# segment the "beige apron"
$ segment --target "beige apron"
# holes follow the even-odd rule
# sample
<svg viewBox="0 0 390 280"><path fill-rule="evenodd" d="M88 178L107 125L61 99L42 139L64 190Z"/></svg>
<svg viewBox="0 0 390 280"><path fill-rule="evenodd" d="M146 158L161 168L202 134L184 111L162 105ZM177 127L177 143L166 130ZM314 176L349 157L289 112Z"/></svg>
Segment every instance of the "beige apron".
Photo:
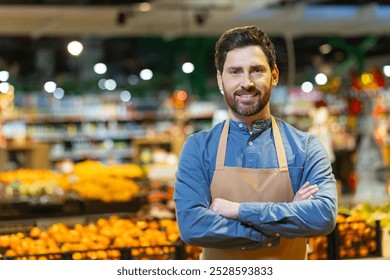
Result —
<svg viewBox="0 0 390 280"><path fill-rule="evenodd" d="M289 202L293 200L294 196L288 170L286 157L280 132L274 117L271 117L272 121L272 129L275 142L279 168L267 169L256 169L224 166L229 126L229 118L225 123L221 136L219 144L216 162L216 167L211 185L211 195L213 199L218 197L237 202ZM302 238L291 239L281 238L280 244L274 247L249 250L244 249L240 250L203 248L202 259L245 259L249 260L260 259L306 259L306 239Z"/></svg>

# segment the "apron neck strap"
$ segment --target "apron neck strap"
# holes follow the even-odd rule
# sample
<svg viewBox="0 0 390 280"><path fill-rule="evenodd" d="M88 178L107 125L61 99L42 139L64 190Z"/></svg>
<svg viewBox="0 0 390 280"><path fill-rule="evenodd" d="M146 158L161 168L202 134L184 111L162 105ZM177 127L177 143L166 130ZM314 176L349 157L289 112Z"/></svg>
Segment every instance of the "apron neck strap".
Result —
<svg viewBox="0 0 390 280"><path fill-rule="evenodd" d="M280 131L276 122L275 118L272 115L271 117L272 123L272 127L274 139L275 141L276 151L278 159L279 167L282 168L287 168L287 163L286 156Z"/></svg>
<svg viewBox="0 0 390 280"><path fill-rule="evenodd" d="M287 162L284 148L280 132L277 124L275 118L271 116L273 136L274 136L275 142L276 151L278 160L279 168L287 168ZM230 122L230 118L227 118L223 127L218 147L216 162L216 168L223 168L225 159L227 144L228 135Z"/></svg>
<svg viewBox="0 0 390 280"><path fill-rule="evenodd" d="M227 118L224 125L222 130L218 147L216 163L216 168L219 169L223 168L224 164L226 151L227 145L227 141L229 128L230 122L230 118Z"/></svg>

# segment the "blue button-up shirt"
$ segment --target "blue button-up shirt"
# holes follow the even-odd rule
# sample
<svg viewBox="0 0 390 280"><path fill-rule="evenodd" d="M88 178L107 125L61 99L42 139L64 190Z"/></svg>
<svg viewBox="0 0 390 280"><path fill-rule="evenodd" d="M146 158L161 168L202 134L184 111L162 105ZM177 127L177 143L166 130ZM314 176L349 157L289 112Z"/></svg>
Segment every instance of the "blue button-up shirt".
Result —
<svg viewBox="0 0 390 280"><path fill-rule="evenodd" d="M211 202L210 187L215 167L217 151L221 133L224 122L218 124L208 131L202 131L188 137L182 148L175 183L174 198L176 206L176 213L181 237L185 242L196 246L231 249L242 248L258 248L278 243L280 237L292 238L297 237L308 237L328 234L334 229L337 213L337 198L336 183L328 156L324 147L314 135L300 131L280 119L276 119L282 138L287 159L290 177L294 194L307 181L312 185L317 183L319 190L312 200L286 203L262 202L242 202L239 211L238 220L234 220L223 217L213 212L209 209ZM230 125L225 162L225 166L229 166L249 168L277 168L278 164L275 146L271 127L267 129L255 139L250 139L250 133L245 123L230 120Z"/></svg>

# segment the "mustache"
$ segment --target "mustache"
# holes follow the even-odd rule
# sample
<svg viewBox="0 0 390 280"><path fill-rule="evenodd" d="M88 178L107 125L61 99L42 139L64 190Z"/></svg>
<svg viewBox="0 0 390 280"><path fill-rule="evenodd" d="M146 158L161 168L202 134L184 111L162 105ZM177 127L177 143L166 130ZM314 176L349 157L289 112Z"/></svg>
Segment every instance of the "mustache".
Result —
<svg viewBox="0 0 390 280"><path fill-rule="evenodd" d="M234 95L238 95L239 96L251 94L255 95L257 94L261 94L261 91L255 88L245 89L247 88L240 88L233 92Z"/></svg>

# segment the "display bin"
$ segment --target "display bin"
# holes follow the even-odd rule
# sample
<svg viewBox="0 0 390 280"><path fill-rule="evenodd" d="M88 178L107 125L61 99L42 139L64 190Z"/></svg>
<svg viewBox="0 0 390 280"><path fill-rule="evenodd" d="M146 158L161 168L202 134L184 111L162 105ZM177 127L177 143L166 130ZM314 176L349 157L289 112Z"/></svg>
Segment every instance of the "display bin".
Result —
<svg viewBox="0 0 390 280"><path fill-rule="evenodd" d="M135 197L131 200L127 201L110 202L106 202L99 200L87 200L83 201L83 213L81 214L88 215L94 214L111 213L135 213L140 210L142 206L146 203L146 198L144 195Z"/></svg>
<svg viewBox="0 0 390 280"><path fill-rule="evenodd" d="M106 202L99 200L80 200L70 199L55 203L45 203L23 202L15 202L9 203L0 201L0 221L23 219L50 218L71 216L80 215L89 215L109 213L137 213L145 203L146 199L145 196L138 196L128 201L110 202Z"/></svg>
<svg viewBox="0 0 390 280"><path fill-rule="evenodd" d="M309 249L309 253L308 258L312 260L327 260L325 259L333 260L348 259L367 258L382 257L382 242L380 221L375 221L375 225L371 226L364 221L352 221L350 222L345 222L337 223L335 228L330 234L326 236L312 237L308 239Z"/></svg>
<svg viewBox="0 0 390 280"><path fill-rule="evenodd" d="M4 234L10 234L18 232L28 232L32 227L36 226L36 221L32 220L8 220L6 221L0 220L0 236Z"/></svg>
<svg viewBox="0 0 390 280"><path fill-rule="evenodd" d="M61 252L57 253L28 255L16 256L4 256L0 258L4 260L186 260L186 255L185 246L183 242L179 242L174 244L144 247L120 248L114 248L80 251Z"/></svg>
<svg viewBox="0 0 390 280"><path fill-rule="evenodd" d="M141 217L137 214L119 213L112 215L107 213L106 214L75 216L69 217L0 221L0 259L19 260L149 260L176 260L195 259L199 258L198 252L180 240L175 221L166 219L160 220L148 220Z"/></svg>
<svg viewBox="0 0 390 280"><path fill-rule="evenodd" d="M327 260L332 258L332 256L329 251L332 250L328 247L331 246L331 245L329 241L331 239L328 234L327 236L321 236L311 237L307 239L308 243L308 259L311 260Z"/></svg>
<svg viewBox="0 0 390 280"><path fill-rule="evenodd" d="M376 221L374 226L367 225L365 221L354 221L352 222L348 222L338 223L332 235L329 236L333 239L329 242L333 244L330 248L330 255L335 259L348 259L361 258L378 257L382 256L381 233L380 221Z"/></svg>

